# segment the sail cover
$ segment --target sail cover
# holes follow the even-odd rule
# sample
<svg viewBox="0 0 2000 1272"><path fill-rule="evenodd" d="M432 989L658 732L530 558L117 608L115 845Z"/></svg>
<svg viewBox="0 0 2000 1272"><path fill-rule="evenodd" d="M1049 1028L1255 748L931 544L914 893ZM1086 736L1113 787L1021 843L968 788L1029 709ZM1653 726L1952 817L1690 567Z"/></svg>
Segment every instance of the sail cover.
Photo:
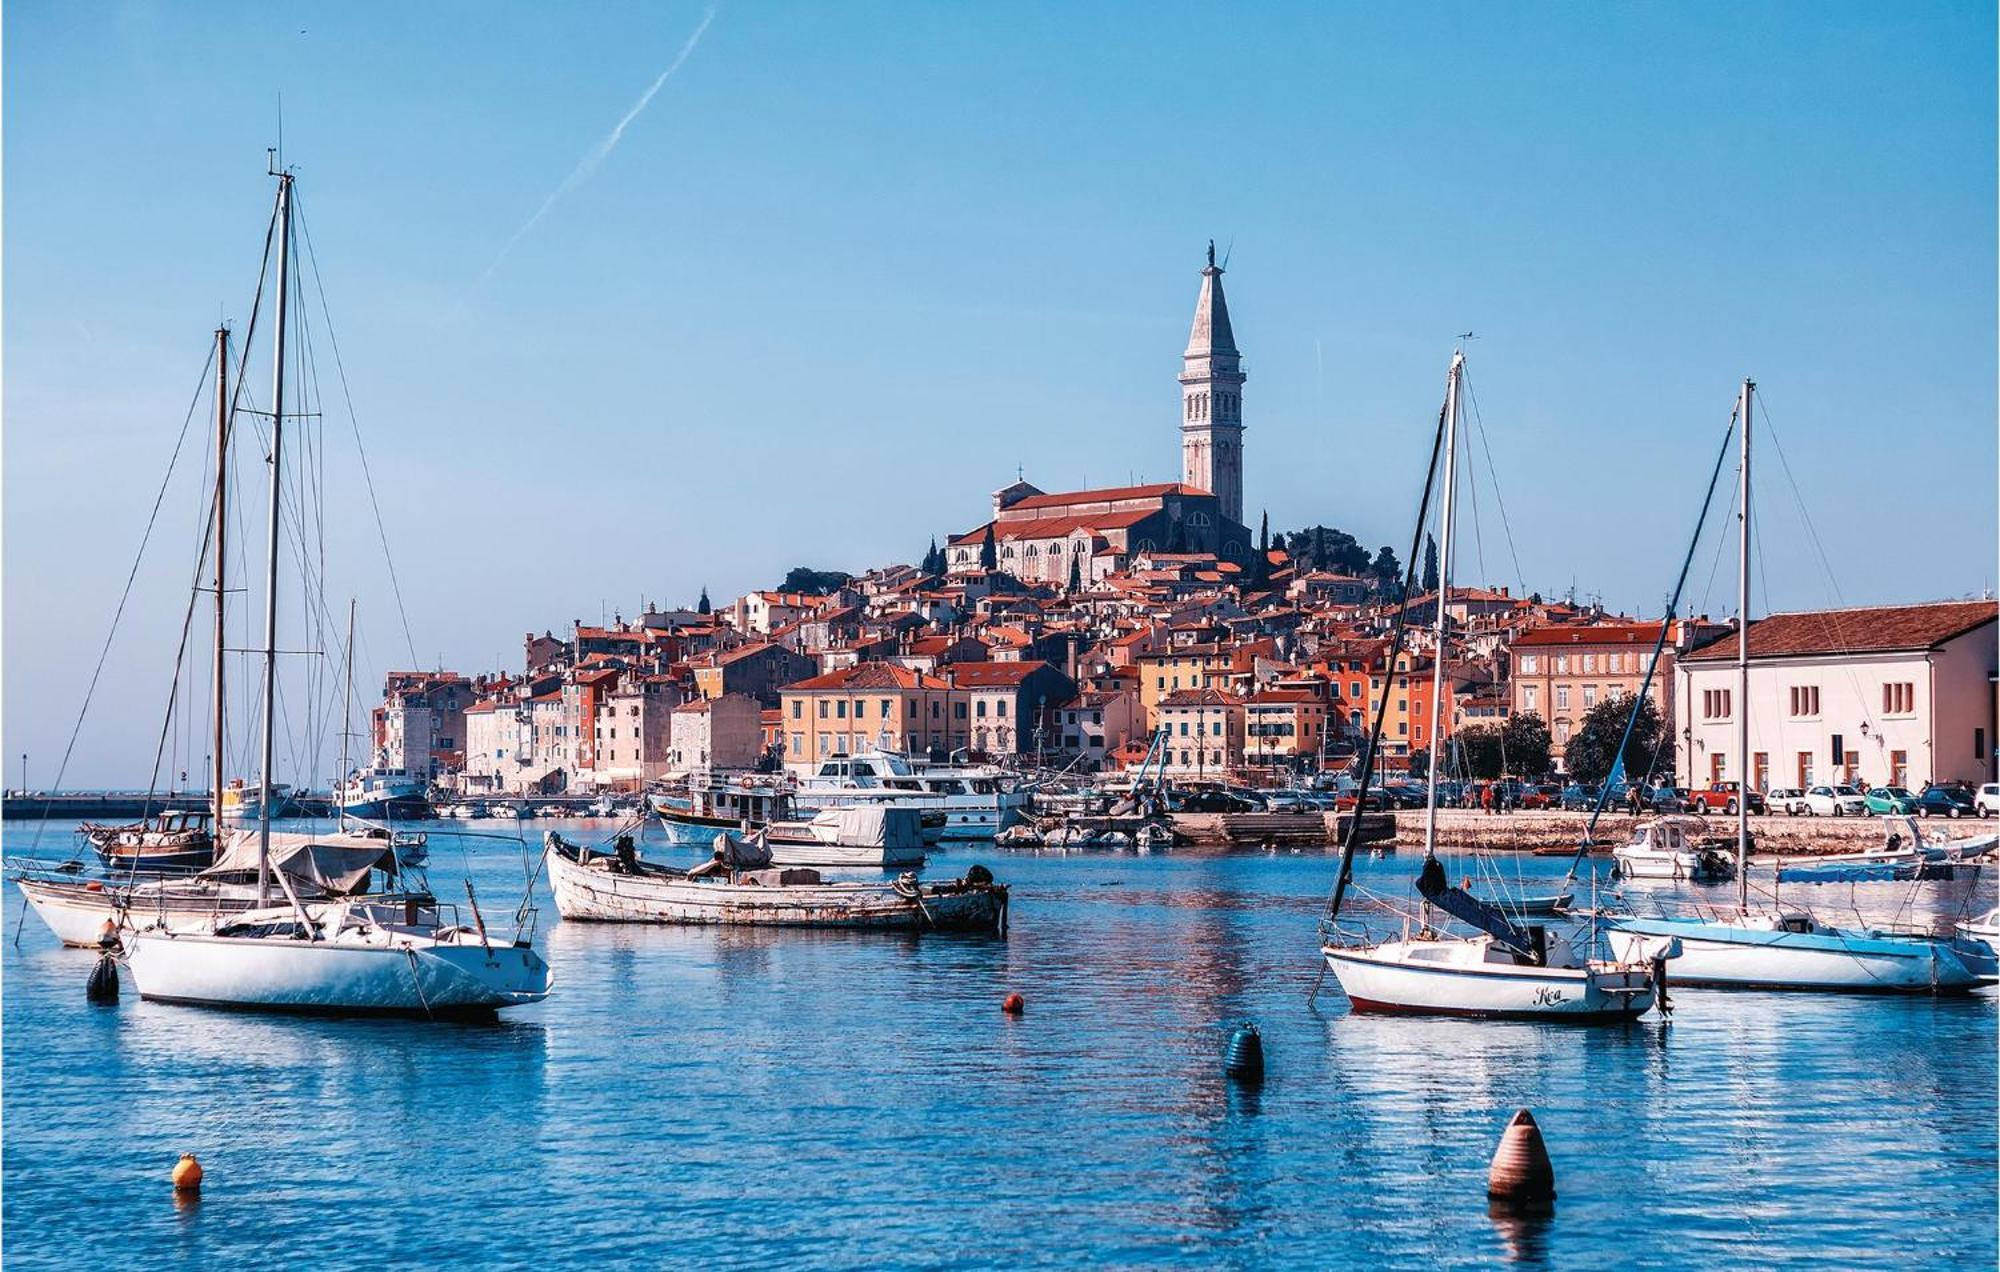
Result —
<svg viewBox="0 0 2000 1272"><path fill-rule="evenodd" d="M393 854L389 839L352 833L308 834L293 832L273 832L270 837L270 862L273 870L280 870L295 879L313 883L329 892L344 893L353 891L367 880L371 870ZM258 869L259 833L255 828L236 831L204 874L221 875L255 874Z"/></svg>
<svg viewBox="0 0 2000 1272"><path fill-rule="evenodd" d="M831 841L841 845L896 850L920 850L923 846L922 810L916 808L875 803L844 806L823 811L814 818L814 833L824 841L829 833L835 837Z"/></svg>

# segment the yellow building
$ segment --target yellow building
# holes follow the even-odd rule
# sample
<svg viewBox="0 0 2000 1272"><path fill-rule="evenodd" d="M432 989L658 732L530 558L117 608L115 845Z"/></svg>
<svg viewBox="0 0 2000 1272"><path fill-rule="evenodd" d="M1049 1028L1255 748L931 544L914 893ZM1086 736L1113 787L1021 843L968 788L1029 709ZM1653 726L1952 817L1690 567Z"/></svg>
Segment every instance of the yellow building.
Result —
<svg viewBox="0 0 2000 1272"><path fill-rule="evenodd" d="M1328 718L1328 705L1319 695L1299 689L1270 689L1255 694L1245 700L1245 730L1244 759L1248 764L1295 766L1301 758L1317 757L1323 750Z"/></svg>
<svg viewBox="0 0 2000 1272"><path fill-rule="evenodd" d="M780 692L784 762L788 770L804 775L813 772L823 759L875 749L916 752L934 750L953 751L968 747L969 691L955 690L948 679L893 664L872 662L839 669L786 686Z"/></svg>
<svg viewBox="0 0 2000 1272"><path fill-rule="evenodd" d="M1219 688L1227 682L1233 667L1233 652L1230 647L1214 643L1190 645L1182 648L1156 650L1138 655L1140 705L1145 729L1150 730L1158 725L1160 704L1164 698L1182 689Z"/></svg>
<svg viewBox="0 0 2000 1272"><path fill-rule="evenodd" d="M1167 732L1165 771L1176 776L1222 778L1229 770L1242 764L1246 707L1241 699L1213 688L1182 689L1162 697L1157 709L1159 724Z"/></svg>

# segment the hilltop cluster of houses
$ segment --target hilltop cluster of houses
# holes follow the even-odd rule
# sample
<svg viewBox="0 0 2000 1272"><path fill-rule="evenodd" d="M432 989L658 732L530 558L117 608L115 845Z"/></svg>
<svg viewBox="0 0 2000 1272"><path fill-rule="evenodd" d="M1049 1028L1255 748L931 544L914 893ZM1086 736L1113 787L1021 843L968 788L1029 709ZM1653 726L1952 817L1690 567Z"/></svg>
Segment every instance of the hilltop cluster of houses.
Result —
<svg viewBox="0 0 2000 1272"><path fill-rule="evenodd" d="M1168 775L1240 777L1338 768L1350 762L1380 709L1387 767L1393 771L1430 747L1434 666L1443 659L1439 736L1534 715L1547 724L1553 768L1590 709L1639 689L1662 625L1499 589L1457 588L1413 598L1403 650L1389 663L1397 603L1379 580L1307 568L1247 529L1243 510L1243 371L1212 247L1181 367L1181 481L1050 494L1021 479L994 493L986 520L948 537L920 568L900 564L870 571L824 594L756 590L713 612L668 610L527 637L518 673L395 672L374 718L376 762L476 794L628 789L685 772L783 767L798 774L870 748L1094 771L1135 765L1154 747ZM1673 621L1650 689L1670 733L1669 766L1687 783L1737 772L1735 711L1751 709L1752 773L1765 788L1852 779L1893 784L1994 779L1996 603L1983 600L1770 616L1750 626L1750 703L1737 702L1734 628L1698 619ZM1440 651L1429 625L1442 604L1451 636Z"/></svg>

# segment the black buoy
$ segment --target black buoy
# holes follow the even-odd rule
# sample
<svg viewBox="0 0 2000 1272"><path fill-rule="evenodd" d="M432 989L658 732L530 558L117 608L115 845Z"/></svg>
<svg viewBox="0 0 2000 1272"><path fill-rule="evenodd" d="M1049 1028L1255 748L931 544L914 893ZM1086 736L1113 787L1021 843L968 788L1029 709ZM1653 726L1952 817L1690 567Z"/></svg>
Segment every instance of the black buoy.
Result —
<svg viewBox="0 0 2000 1272"><path fill-rule="evenodd" d="M1264 1057L1260 1034L1253 1022L1246 1021L1237 1027L1230 1036L1225 1053L1225 1074L1238 1082L1257 1082L1262 1080L1264 1073Z"/></svg>
<svg viewBox="0 0 2000 1272"><path fill-rule="evenodd" d="M109 952L101 955L88 980L86 989L87 1001L96 1004L113 1004L118 1001L120 992L117 962Z"/></svg>

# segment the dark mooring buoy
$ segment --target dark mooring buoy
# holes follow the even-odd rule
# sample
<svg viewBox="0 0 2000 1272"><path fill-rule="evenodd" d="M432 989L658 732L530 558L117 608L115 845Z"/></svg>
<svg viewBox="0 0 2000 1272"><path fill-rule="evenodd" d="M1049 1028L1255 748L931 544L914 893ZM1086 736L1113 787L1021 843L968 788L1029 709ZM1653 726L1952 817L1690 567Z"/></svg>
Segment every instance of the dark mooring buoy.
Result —
<svg viewBox="0 0 2000 1272"><path fill-rule="evenodd" d="M1520 1208L1544 1207L1552 1204L1556 1196L1553 1168L1537 1123L1530 1110L1520 1109L1513 1117L1504 1130L1489 1169L1489 1197L1492 1201Z"/></svg>
<svg viewBox="0 0 2000 1272"><path fill-rule="evenodd" d="M116 960L108 952L100 956L91 973L86 986L87 1001L96 1004L110 1004L118 1002L120 987Z"/></svg>
<svg viewBox="0 0 2000 1272"><path fill-rule="evenodd" d="M1264 1074L1264 1056L1260 1033L1254 1023L1245 1021L1232 1031L1225 1050L1224 1065L1226 1075L1232 1079L1245 1082L1261 1081Z"/></svg>

